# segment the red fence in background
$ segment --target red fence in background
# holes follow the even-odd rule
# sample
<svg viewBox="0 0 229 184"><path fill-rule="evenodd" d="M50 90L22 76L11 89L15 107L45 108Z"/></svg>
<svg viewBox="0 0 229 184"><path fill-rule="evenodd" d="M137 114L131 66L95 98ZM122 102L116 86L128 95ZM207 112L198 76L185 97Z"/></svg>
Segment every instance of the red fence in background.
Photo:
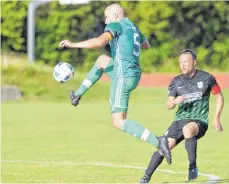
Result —
<svg viewBox="0 0 229 184"><path fill-rule="evenodd" d="M168 87L169 84L172 79L175 75L176 74L142 74L140 84L139 84L140 86L157 87ZM229 88L229 74L214 74L218 83L222 89L227 88ZM109 78L105 75L103 75L102 80L106 82L107 81L109 81Z"/></svg>

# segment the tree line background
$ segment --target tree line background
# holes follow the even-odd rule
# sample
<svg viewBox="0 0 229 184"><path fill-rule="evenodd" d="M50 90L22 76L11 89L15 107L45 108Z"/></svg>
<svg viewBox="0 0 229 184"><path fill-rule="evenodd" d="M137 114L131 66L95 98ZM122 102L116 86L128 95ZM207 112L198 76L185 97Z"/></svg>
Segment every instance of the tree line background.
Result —
<svg viewBox="0 0 229 184"><path fill-rule="evenodd" d="M194 2L188 1L180 2L154 2L147 1L143 2L137 1L121 1L120 3L126 11L126 15L139 27L141 31L148 39L151 45L150 49L142 52L140 60L142 70L145 72L174 72L178 70L177 64L180 51L185 48L192 48L197 51L198 59L198 67L202 69L225 71L229 71L229 2L216 2L212 1L208 2ZM84 70L88 70L94 63L96 59L101 53L105 53L109 54L109 45L101 49L92 50L84 49L72 49L65 51L58 51L57 48L61 40L66 39L73 41L79 41L98 36L103 33L104 27L104 10L106 6L115 2L101 1L93 1L85 5L60 5L58 1L56 1L40 6L36 11L36 45L35 49L36 57L36 62L44 62L48 64L53 65L61 61L68 62ZM2 51L21 53L26 53L27 41L27 13L28 1L1 1L2 10L1 17L1 29Z"/></svg>

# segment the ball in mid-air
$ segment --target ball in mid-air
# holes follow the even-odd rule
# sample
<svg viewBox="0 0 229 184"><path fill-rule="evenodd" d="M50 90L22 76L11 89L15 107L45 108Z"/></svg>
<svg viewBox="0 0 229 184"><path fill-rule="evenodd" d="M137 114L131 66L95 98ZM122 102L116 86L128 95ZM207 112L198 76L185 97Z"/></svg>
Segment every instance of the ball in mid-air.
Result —
<svg viewBox="0 0 229 184"><path fill-rule="evenodd" d="M53 75L54 78L57 82L64 83L70 80L74 75L74 69L69 63L63 62L58 63L54 68L53 73Z"/></svg>

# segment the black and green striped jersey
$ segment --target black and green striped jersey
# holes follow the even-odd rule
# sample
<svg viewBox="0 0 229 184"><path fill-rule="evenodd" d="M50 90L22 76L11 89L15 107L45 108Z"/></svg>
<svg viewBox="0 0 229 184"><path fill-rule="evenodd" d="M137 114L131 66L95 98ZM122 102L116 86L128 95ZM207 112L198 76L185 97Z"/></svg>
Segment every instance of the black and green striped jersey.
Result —
<svg viewBox="0 0 229 184"><path fill-rule="evenodd" d="M143 43L146 39L142 34L136 25L134 25L128 18L124 18L117 22L112 22L108 24L105 28L105 32L108 32L107 31L111 33L113 37L113 39L109 42L111 50L111 57L113 58L114 64L114 76L118 77L125 77L136 76L141 74L141 72L139 64L139 60L141 49L141 43Z"/></svg>
<svg viewBox="0 0 229 184"><path fill-rule="evenodd" d="M184 100L179 106L174 119L175 121L180 120L188 119L195 120L195 119L199 120L208 124L209 104L210 93L213 86L218 84L216 83L215 77L208 73L204 71L198 70L196 70L196 73L191 77L186 77L188 76L182 74L180 75L175 77L171 82L169 86L169 96L177 97L178 96L183 96Z"/></svg>

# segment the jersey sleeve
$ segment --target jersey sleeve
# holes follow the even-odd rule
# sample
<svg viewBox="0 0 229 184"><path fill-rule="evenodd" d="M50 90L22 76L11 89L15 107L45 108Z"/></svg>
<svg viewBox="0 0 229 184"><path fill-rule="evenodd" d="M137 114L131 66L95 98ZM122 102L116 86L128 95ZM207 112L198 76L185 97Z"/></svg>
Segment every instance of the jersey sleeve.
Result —
<svg viewBox="0 0 229 184"><path fill-rule="evenodd" d="M121 34L122 34L123 31L120 23L116 22L114 22L107 24L107 26L105 28L104 32L110 32L112 34L113 38L119 36Z"/></svg>
<svg viewBox="0 0 229 184"><path fill-rule="evenodd" d="M209 85L211 92L215 95L216 95L221 92L221 90L214 76L212 75L210 75L209 78Z"/></svg>
<svg viewBox="0 0 229 184"><path fill-rule="evenodd" d="M168 89L168 96L178 97L176 96L178 96L177 93L175 82L175 77L170 83Z"/></svg>

